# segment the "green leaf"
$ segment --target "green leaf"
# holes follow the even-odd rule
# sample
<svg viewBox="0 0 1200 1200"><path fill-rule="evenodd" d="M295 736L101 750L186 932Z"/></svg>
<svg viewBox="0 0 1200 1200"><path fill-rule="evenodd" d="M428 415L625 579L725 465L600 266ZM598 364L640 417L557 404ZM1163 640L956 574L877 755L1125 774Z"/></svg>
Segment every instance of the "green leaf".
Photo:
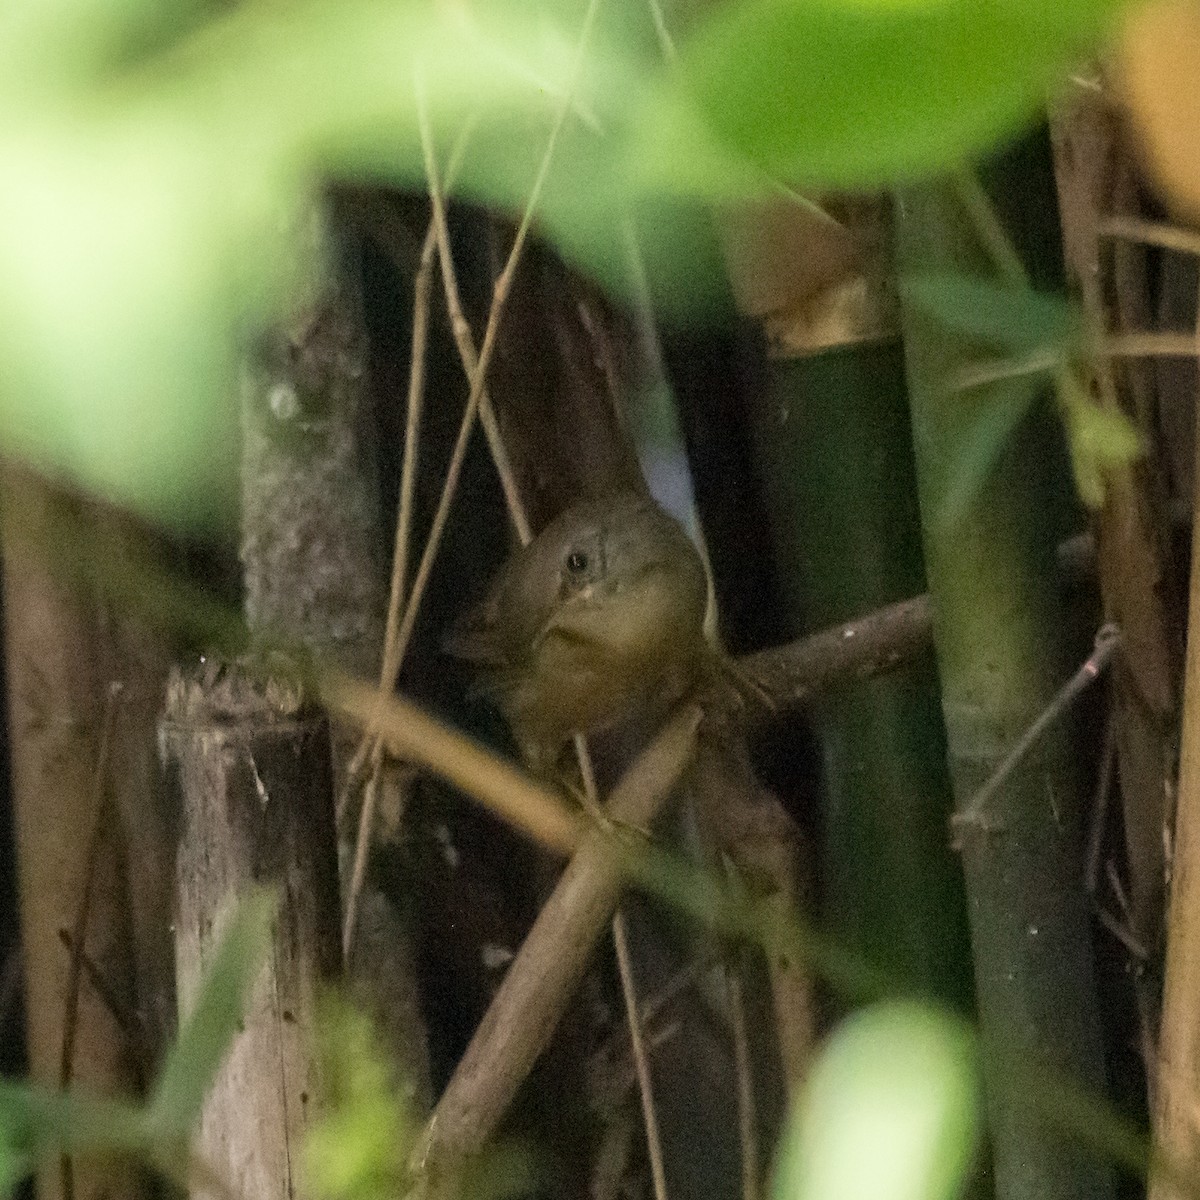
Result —
<svg viewBox="0 0 1200 1200"><path fill-rule="evenodd" d="M148 0L12 0L0 8L0 92L6 104L24 104L35 94L77 90L185 35L218 5L207 0L174 0L170 5Z"/></svg>
<svg viewBox="0 0 1200 1200"><path fill-rule="evenodd" d="M476 111L485 111L499 144L519 129L524 143L541 145L574 75L577 23L547 32L545 16L476 17L464 9L376 0L228 6L188 38L178 35L195 22L205 0L181 0L168 17L146 0L51 0L8 7L0 23L14 38L8 48L30 77L0 111L0 437L9 452L161 518L196 524L224 510L237 486L239 372L256 332L294 310L321 271L305 233L312 225L322 178L337 171L410 185L421 176L415 81L421 79L435 138L445 146ZM496 181L491 192L507 204L520 203L526 179ZM158 53L134 57L134 44Z"/></svg>
<svg viewBox="0 0 1200 1200"><path fill-rule="evenodd" d="M285 177L278 160L241 161L239 150L150 109L111 117L101 105L95 114L55 113L0 126L0 201L6 216L0 231L0 431L9 450L54 473L66 473L85 486L175 519L195 515L198 502L217 512L236 480L238 369L249 331L292 303L313 268L300 254L295 230L310 197L299 181Z"/></svg>
<svg viewBox="0 0 1200 1200"><path fill-rule="evenodd" d="M1065 298L1028 289L1018 289L984 278L951 272L911 275L901 280L900 287L905 300L922 310L947 328L978 341L998 345L1019 354L1062 348L1063 352L1079 337L1083 322L1077 311Z"/></svg>
<svg viewBox="0 0 1200 1200"><path fill-rule="evenodd" d="M890 1002L866 1009L846 1020L832 1036L816 1065L784 1137L774 1191L775 1200L950 1200L959 1195L979 1133L979 1094L975 1044L966 1024L949 1014L911 1002Z"/></svg>
<svg viewBox="0 0 1200 1200"><path fill-rule="evenodd" d="M16 1183L33 1169L39 1158L51 1153L77 1153L90 1150L121 1151L133 1154L148 1153L154 1141L141 1110L120 1101L97 1098L74 1092L57 1092L31 1085L0 1079L0 1195L6 1195Z"/></svg>
<svg viewBox="0 0 1200 1200"><path fill-rule="evenodd" d="M238 904L217 947L178 1038L168 1054L149 1107L148 1120L162 1136L187 1136L200 1112L203 1100L240 1024L251 987L264 965L278 900L272 891L258 889L245 896Z"/></svg>
<svg viewBox="0 0 1200 1200"><path fill-rule="evenodd" d="M399 1091L393 1065L368 1017L334 994L322 1003L318 1023L318 1045L326 1087L327 1103L323 1116L310 1129L303 1148L304 1171L315 1193L333 1200L381 1200L407 1192L409 1156L419 1127L412 1105Z"/></svg>
<svg viewBox="0 0 1200 1200"><path fill-rule="evenodd" d="M969 512L980 489L986 481L1012 435L1035 401L1044 381L1035 376L995 382L986 387L940 397L936 403L956 408L953 417L945 421L945 428L953 430L952 448L944 459L944 477L938 492L938 502L931 519L940 528L952 528Z"/></svg>
<svg viewBox="0 0 1200 1200"><path fill-rule="evenodd" d="M1132 422L1121 412L1100 407L1091 401L1077 375L1073 372L1064 376L1060 383L1059 400L1062 409L1073 471L1080 497L1090 508L1099 508L1104 502L1106 482L1110 473L1128 466L1145 451L1141 437Z"/></svg>
<svg viewBox="0 0 1200 1200"><path fill-rule="evenodd" d="M649 133L641 154L643 164L667 178L686 170L692 143L674 144L683 111L692 111L721 146L795 182L849 187L894 182L954 164L1015 132L1042 107L1048 89L1071 62L1096 47L1120 5L1114 0L1004 0L750 0L717 7L682 50L677 75L647 114Z"/></svg>

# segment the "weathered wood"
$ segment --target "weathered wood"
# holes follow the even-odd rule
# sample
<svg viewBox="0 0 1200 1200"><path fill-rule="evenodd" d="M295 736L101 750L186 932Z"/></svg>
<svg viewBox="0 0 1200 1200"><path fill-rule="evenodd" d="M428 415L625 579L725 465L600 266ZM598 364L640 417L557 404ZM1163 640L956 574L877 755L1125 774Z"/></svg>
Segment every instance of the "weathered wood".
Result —
<svg viewBox="0 0 1200 1200"><path fill-rule="evenodd" d="M340 959L335 841L330 806L331 781L328 730L324 716L303 703L299 689L280 678L208 660L190 674L174 673L159 734L170 794L178 806L180 834L175 909L177 986L182 1017L186 1017L233 907L253 884L277 884L281 901L268 960L254 986L242 1026L204 1105L196 1151L241 1196L265 1200L306 1195L297 1171L300 1139L321 1108L322 1088L313 1038L320 989L337 973Z"/></svg>
<svg viewBox="0 0 1200 1200"><path fill-rule="evenodd" d="M1161 933L1165 871L1163 833L1168 782L1173 768L1173 729L1179 694L1175 668L1177 649L1164 602L1164 543L1168 535L1165 497L1157 461L1148 456L1109 478L1104 505L1095 518L1098 574L1106 618L1120 625L1123 647L1113 678L1119 779L1129 871L1132 933L1143 946L1156 947ZM1052 116L1051 130L1068 283L1098 332L1146 329L1149 323L1142 248L1101 239L1098 228L1102 220L1123 215L1140 215L1135 164L1114 105L1102 93L1080 88L1072 103ZM1098 405L1130 415L1154 445L1144 373L1099 356L1090 365L1090 385Z"/></svg>
<svg viewBox="0 0 1200 1200"><path fill-rule="evenodd" d="M285 326L272 331L248 369L243 402L242 545L247 621L254 633L282 635L361 677L378 677L382 658L386 592L381 548L392 540L382 530L373 414L366 388L366 338L351 249L330 233L328 213L318 213L307 232L312 244L297 248L323 263L319 286ZM429 1104L428 1056L409 929L400 910L368 874L358 900L360 919L349 971L357 999L366 1006L397 1060L419 1107ZM333 772L337 795L357 740L357 732L334 727ZM398 778L385 766L381 781L385 809L403 811ZM356 829L349 822L341 846L343 888L350 886Z"/></svg>
<svg viewBox="0 0 1200 1200"><path fill-rule="evenodd" d="M4 556L4 619L15 840L19 880L29 1071L36 1082L55 1089L64 1079L91 1092L137 1094L140 1055L121 1028L121 1018L75 969L61 935L77 940L111 987L118 1004L134 1009L134 969L128 932L122 839L117 822L99 811L111 789L110 772L96 780L106 694L101 659L103 636L94 598L86 582L66 569L59 552L63 521L81 519L82 505L27 469L9 463L1 473ZM70 1185L77 1200L130 1200L144 1194L144 1182L127 1163L74 1162L46 1166L37 1179L41 1200L58 1200Z"/></svg>

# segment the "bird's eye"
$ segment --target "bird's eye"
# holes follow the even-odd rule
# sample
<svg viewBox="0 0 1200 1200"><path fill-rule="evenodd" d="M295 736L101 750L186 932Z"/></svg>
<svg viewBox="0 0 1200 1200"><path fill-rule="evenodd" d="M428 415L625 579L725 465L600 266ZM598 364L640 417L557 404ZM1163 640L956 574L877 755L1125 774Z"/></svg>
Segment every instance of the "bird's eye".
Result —
<svg viewBox="0 0 1200 1200"><path fill-rule="evenodd" d="M586 572L589 566L589 560L587 555L581 551L576 550L571 552L567 557L566 561L566 565L568 572L574 575L580 575Z"/></svg>

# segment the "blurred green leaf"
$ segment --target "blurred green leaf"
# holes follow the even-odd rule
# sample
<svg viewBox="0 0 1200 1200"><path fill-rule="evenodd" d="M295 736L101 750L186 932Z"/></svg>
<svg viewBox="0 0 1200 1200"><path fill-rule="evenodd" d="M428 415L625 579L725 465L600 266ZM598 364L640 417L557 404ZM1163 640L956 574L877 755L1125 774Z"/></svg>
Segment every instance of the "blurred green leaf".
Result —
<svg viewBox="0 0 1200 1200"><path fill-rule="evenodd" d="M1103 505L1107 478L1112 471L1126 467L1145 451L1141 437L1131 421L1121 412L1100 407L1090 399L1082 382L1074 372L1064 372L1059 383L1059 402L1062 409L1073 471L1080 497L1088 507L1097 508Z"/></svg>
<svg viewBox="0 0 1200 1200"><path fill-rule="evenodd" d="M11 1195L15 1187L29 1172L29 1165L26 1157L6 1141L6 1131L0 1126L0 1197L7 1197Z"/></svg>
<svg viewBox="0 0 1200 1200"><path fill-rule="evenodd" d="M775 1200L949 1200L958 1195L973 1155L979 1130L979 1093L975 1044L966 1024L948 1014L911 1002L890 1002L866 1009L847 1019L831 1037L814 1068L784 1137L774 1191Z"/></svg>
<svg viewBox="0 0 1200 1200"><path fill-rule="evenodd" d="M947 429L953 428L953 451L945 458L946 477L938 491L940 502L931 519L938 527L953 527L969 512L980 489L986 481L1012 435L1035 401L1045 381L1034 376L994 382L981 388L944 395L938 403L955 407L954 417L944 422Z"/></svg>
<svg viewBox="0 0 1200 1200"><path fill-rule="evenodd" d="M0 199L6 215L0 231L0 419L6 447L48 470L67 473L87 486L175 517L202 498L213 504L233 481L238 433L236 417L238 366L249 328L281 310L312 266L301 262L294 231L308 196L302 187L266 162L241 163L235 148L202 138L167 115L148 110L115 118L56 115L0 128Z"/></svg>
<svg viewBox="0 0 1200 1200"><path fill-rule="evenodd" d="M174 0L170 5L148 0L12 0L0 8L0 94L7 105L27 103L30 99L50 92L79 89L97 81L117 67L132 64L147 54L186 35L205 16L222 7L221 0Z"/></svg>
<svg viewBox="0 0 1200 1200"><path fill-rule="evenodd" d="M1082 320L1077 311L1065 298L1028 289L1013 288L989 279L949 272L909 276L901 280L900 286L906 300L945 326L974 340L996 344L1017 353L1069 347L1080 335Z"/></svg>
<svg viewBox="0 0 1200 1200"><path fill-rule="evenodd" d="M0 1195L4 1195L36 1165L38 1158L50 1153L75 1153L96 1150L148 1153L152 1145L152 1137L141 1110L119 1101L91 1097L71 1092L64 1093L0 1079Z"/></svg>
<svg viewBox="0 0 1200 1200"><path fill-rule="evenodd" d="M681 51L679 72L648 114L641 161L659 177L671 179L689 172L694 137L678 143L683 111L705 121L717 144L795 182L851 187L890 182L951 165L1014 132L1044 104L1046 91L1074 60L1095 47L1120 5L1114 0L1007 0L1002 4L970 0L750 0L717 7Z"/></svg>
<svg viewBox="0 0 1200 1200"><path fill-rule="evenodd" d="M315 1195L331 1200L387 1200L414 1192L410 1163L422 1126L412 1101L371 1020L340 993L325 996L318 1019L318 1046L325 1092L322 1114L307 1134L302 1153L306 1181ZM456 1194L478 1200L530 1194L539 1191L533 1156L525 1147L506 1141L462 1164Z"/></svg>
<svg viewBox="0 0 1200 1200"><path fill-rule="evenodd" d="M274 892L260 889L244 897L233 914L206 970L196 999L165 1062L148 1109L149 1126L164 1137L187 1136L200 1112L203 1100L241 1022L250 990L263 967L278 903Z"/></svg>
<svg viewBox="0 0 1200 1200"><path fill-rule="evenodd" d="M338 995L329 995L322 1004L318 1024L318 1047L326 1088L327 1105L324 1114L308 1133L303 1152L305 1173L315 1192L332 1200L383 1200L407 1192L408 1161L419 1127L410 1101L400 1093L396 1072L369 1018Z"/></svg>
<svg viewBox="0 0 1200 1200"><path fill-rule="evenodd" d="M440 6L354 0L338 5L300 0L283 8L263 3L240 6L150 57L82 85L75 67L38 76L0 116L0 432L10 452L161 517L202 520L236 490L239 370L256 333L297 306L319 272L311 234L322 173L338 171L410 184L420 173L414 81L421 76L435 135L446 142L478 108L499 124L528 121L541 142L573 74L575 28L547 37L547 22L502 29ZM111 18L117 43L140 18L153 24L157 10L133 0L112 7L76 0L81 20ZM77 6L58 0L48 26L12 18L16 40L51 46Z"/></svg>

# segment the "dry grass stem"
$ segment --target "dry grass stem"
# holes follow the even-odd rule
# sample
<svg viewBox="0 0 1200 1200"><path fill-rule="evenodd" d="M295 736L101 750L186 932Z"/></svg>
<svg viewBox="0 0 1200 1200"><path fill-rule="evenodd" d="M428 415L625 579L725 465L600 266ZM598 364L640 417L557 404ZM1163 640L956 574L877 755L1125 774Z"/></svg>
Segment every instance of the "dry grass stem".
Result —
<svg viewBox="0 0 1200 1200"><path fill-rule="evenodd" d="M1099 235L1152 245L1191 254L1200 255L1200 233L1176 225L1127 216L1112 216L1098 222L1096 231Z"/></svg>
<svg viewBox="0 0 1200 1200"><path fill-rule="evenodd" d="M108 779L110 752L122 686L118 683L111 685L106 698L99 745L92 780L92 828L85 864L85 871L71 935L70 956L65 990L59 1077L60 1089L68 1089L72 1078L82 964L85 951L86 935L101 844L109 828L108 816L109 802Z"/></svg>
<svg viewBox="0 0 1200 1200"><path fill-rule="evenodd" d="M631 953L629 949L627 929L624 915L619 909L612 919L612 935L625 1004L632 1054L640 1096L653 1189L655 1200L666 1200L668 1196L661 1140L653 1091L652 1077L639 1013Z"/></svg>
<svg viewBox="0 0 1200 1200"><path fill-rule="evenodd" d="M747 1018L741 982L734 968L727 963L724 970L731 1026L736 1078L742 1174L742 1200L759 1200L759 1181L760 1173L755 1096L749 1044Z"/></svg>
<svg viewBox="0 0 1200 1200"><path fill-rule="evenodd" d="M432 211L431 228L434 232L447 310L455 343L470 387L479 389L479 417L500 482L511 519L521 544L527 544L532 539L532 531L516 483L510 459L501 436L469 325L462 307L446 217L445 191L439 179L428 123L422 108L420 115L420 129Z"/></svg>
<svg viewBox="0 0 1200 1200"><path fill-rule="evenodd" d="M376 687L343 673L328 668L318 675L318 686L323 701L332 712L364 728L375 727L393 754L429 769L478 800L503 819L554 853L566 854L574 850L580 838L580 819L568 810L557 793L537 782L506 760L430 716L402 695L389 696L381 705Z"/></svg>

